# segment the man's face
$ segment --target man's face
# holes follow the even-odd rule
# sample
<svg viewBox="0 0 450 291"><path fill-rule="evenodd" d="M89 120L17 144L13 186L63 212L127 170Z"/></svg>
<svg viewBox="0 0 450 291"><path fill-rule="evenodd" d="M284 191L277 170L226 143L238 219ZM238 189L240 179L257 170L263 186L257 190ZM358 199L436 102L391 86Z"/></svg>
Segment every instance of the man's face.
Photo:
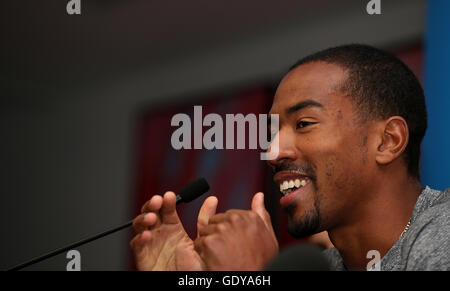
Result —
<svg viewBox="0 0 450 291"><path fill-rule="evenodd" d="M280 187L281 197L280 204L289 216L288 230L294 237L303 237L332 227L345 221L361 202L363 190L368 183L372 167L367 165L367 128L361 125L358 114L349 97L339 92L340 85L347 79L346 73L340 66L321 62L315 62L299 66L284 77L276 92L270 114L279 114L279 154L277 159L268 162L275 172L274 181Z"/></svg>

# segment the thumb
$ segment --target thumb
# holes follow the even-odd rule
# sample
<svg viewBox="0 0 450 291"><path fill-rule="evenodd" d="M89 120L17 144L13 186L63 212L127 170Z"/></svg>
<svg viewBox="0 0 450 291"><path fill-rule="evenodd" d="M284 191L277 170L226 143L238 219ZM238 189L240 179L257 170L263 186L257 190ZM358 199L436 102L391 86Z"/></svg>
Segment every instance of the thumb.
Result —
<svg viewBox="0 0 450 291"><path fill-rule="evenodd" d="M198 217L197 226L197 236L202 228L208 225L210 217L214 216L216 213L218 203L218 199L214 196L209 196L204 202L200 209Z"/></svg>
<svg viewBox="0 0 450 291"><path fill-rule="evenodd" d="M255 194L252 200L251 209L251 210L255 212L261 217L265 224L268 229L274 234L270 216L265 207L264 202L264 194L261 192Z"/></svg>

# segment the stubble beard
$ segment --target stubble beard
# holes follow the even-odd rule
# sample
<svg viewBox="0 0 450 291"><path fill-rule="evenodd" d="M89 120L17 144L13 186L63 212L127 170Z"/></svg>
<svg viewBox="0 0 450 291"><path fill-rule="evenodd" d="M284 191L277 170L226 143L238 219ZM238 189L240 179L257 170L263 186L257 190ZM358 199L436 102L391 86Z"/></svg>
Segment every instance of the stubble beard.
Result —
<svg viewBox="0 0 450 291"><path fill-rule="evenodd" d="M321 223L320 204L319 199L314 199L314 207L306 212L300 218L296 217L297 204L294 203L284 208L284 210L288 215L288 221L287 230L289 234L295 238L303 238L320 232Z"/></svg>

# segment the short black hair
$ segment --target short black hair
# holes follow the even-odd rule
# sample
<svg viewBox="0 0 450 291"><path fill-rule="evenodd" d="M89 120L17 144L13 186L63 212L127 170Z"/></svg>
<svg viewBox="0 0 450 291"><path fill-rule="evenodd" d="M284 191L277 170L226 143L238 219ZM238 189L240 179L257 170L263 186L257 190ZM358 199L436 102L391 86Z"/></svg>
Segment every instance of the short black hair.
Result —
<svg viewBox="0 0 450 291"><path fill-rule="evenodd" d="M392 116L401 116L406 120L409 130L409 142L403 154L410 175L420 180L419 165L421 149L421 144L427 128L427 116L425 98L423 89L419 81L412 71L400 60L392 54L367 45L352 44L329 48L303 58L291 67L290 71L303 64L322 61L328 63L339 65L348 73L348 77L339 90L349 96L358 109L363 121L371 120L386 119Z"/></svg>

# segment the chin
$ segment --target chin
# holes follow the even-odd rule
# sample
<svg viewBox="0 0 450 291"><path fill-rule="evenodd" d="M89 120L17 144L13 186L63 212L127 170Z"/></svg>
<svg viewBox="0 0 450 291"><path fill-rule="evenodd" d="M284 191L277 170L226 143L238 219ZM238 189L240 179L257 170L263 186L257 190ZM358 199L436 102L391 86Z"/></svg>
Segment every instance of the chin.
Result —
<svg viewBox="0 0 450 291"><path fill-rule="evenodd" d="M319 212L316 209L308 211L299 217L298 213L288 213L288 221L287 230L289 234L295 238L302 238L310 236L319 232L321 228L320 225L320 216Z"/></svg>

